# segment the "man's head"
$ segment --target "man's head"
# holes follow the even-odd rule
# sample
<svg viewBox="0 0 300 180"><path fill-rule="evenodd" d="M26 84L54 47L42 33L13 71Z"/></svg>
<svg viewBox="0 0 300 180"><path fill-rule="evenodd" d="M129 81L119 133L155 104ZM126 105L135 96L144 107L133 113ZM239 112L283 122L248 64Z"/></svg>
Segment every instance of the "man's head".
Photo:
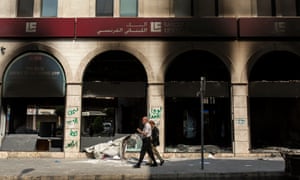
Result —
<svg viewBox="0 0 300 180"><path fill-rule="evenodd" d="M142 119L142 123L145 124L148 122L148 117L144 116Z"/></svg>

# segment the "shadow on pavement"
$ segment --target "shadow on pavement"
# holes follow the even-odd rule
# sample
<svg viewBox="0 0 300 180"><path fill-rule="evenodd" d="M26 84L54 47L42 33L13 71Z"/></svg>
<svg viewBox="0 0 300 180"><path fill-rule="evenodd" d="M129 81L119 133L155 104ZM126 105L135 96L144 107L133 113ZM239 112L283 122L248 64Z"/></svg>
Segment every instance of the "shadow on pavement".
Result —
<svg viewBox="0 0 300 180"><path fill-rule="evenodd" d="M34 168L29 168L22 170L22 172L18 175L18 179L21 179L22 177L22 176L35 170Z"/></svg>

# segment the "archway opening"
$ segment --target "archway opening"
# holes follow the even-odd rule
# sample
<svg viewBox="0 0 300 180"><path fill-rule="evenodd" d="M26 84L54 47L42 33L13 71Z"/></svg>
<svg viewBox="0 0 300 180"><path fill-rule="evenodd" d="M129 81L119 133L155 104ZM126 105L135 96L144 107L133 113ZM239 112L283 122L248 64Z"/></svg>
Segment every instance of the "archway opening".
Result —
<svg viewBox="0 0 300 180"><path fill-rule="evenodd" d="M147 90L147 76L144 67L136 57L124 51L107 51L95 57L86 68L83 79L83 96L81 136L81 150L88 146L107 141L107 140L120 137L126 134L131 134L136 132L136 128L141 126L140 118L146 114L147 110L146 98ZM132 147L132 151L136 148Z"/></svg>
<svg viewBox="0 0 300 180"><path fill-rule="evenodd" d="M186 52L176 57L169 66L166 73L165 95L166 95L165 103L166 115L166 152L181 152L196 152L201 150L200 145L201 130L200 125L200 118L201 114L200 105L200 98L197 96L200 88L200 77L202 76L206 78L207 82L204 103L204 118L205 128L204 137L207 150L217 151L232 151L231 119L230 92L230 74L225 64L217 56L205 51L195 51Z"/></svg>
<svg viewBox="0 0 300 180"><path fill-rule="evenodd" d="M5 125L4 132L0 132L6 134L0 149L6 151L63 151L64 121L65 95L65 75L61 66L55 58L43 52L28 52L17 57L10 63L5 72L3 80L1 121L1 125Z"/></svg>
<svg viewBox="0 0 300 180"><path fill-rule="evenodd" d="M300 57L292 53L284 51L273 51L260 57L254 65L249 74L249 93L251 133L251 144L253 149L259 149L259 150L267 148L281 147L300 148L300 124L299 122L300 114L299 110L300 106L300 72L298 68L300 67Z"/></svg>

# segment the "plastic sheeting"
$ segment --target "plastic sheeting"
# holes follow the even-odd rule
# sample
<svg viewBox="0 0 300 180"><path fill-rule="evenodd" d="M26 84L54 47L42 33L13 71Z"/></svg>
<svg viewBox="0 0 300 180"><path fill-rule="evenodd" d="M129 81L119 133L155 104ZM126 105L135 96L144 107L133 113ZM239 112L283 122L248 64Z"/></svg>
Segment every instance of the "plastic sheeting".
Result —
<svg viewBox="0 0 300 180"><path fill-rule="evenodd" d="M133 151L137 151L141 148L142 142L140 137L136 134L132 134L132 135L125 136L114 140L113 141L109 141L105 143L101 143L96 145L85 148L85 152L93 154L94 158L98 159L102 159L107 156L116 158L117 155L121 158L119 159L125 159L125 152L126 150Z"/></svg>

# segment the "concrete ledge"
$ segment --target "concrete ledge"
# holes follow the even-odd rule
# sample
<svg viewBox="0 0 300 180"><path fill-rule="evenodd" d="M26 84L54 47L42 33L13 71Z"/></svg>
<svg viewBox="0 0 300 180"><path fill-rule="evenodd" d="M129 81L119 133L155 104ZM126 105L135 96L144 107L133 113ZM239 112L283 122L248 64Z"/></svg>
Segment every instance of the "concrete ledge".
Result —
<svg viewBox="0 0 300 180"><path fill-rule="evenodd" d="M8 152L4 152L0 151L0 159L7 159L8 157Z"/></svg>
<svg viewBox="0 0 300 180"><path fill-rule="evenodd" d="M15 158L57 158L64 159L62 158L69 159L85 159L89 158L87 154L82 152L77 153L63 152L14 152L0 151L0 159ZM272 157L276 156L277 157L281 157L280 153L273 153L269 152L271 153L254 153L244 154L222 153L218 153L213 156L216 158L231 158L235 157L239 158L250 158L248 157L255 158ZM167 159L174 158L201 158L201 153L180 153L176 152L178 153L162 153L162 156ZM136 153L126 153L125 156L127 158L135 157L135 158L139 157L139 152L134 152ZM205 153L205 158L206 158L210 155L207 153Z"/></svg>
<svg viewBox="0 0 300 180"><path fill-rule="evenodd" d="M146 180L184 180L182 179L196 180L200 179L205 180L241 180L239 179L248 180L258 179L263 180L284 180L289 178L282 172L255 172L253 173L207 173L177 174L178 173L170 174L158 174L150 175L138 174L140 175L134 174L126 174L122 175L118 174L106 175L73 175L69 176L65 175L59 176L21 176L23 177L15 176L0 176L0 179L5 180L20 180L18 179L27 180L48 180L52 179L59 180L83 180L81 179L90 180Z"/></svg>

